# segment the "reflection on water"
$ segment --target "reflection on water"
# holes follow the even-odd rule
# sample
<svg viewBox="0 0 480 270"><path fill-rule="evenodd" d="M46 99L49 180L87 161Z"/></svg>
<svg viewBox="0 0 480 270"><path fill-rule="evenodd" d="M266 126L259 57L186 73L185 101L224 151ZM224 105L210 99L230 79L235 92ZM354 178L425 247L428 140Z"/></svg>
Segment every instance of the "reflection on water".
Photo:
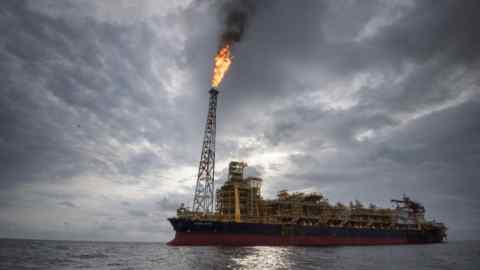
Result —
<svg viewBox="0 0 480 270"><path fill-rule="evenodd" d="M181 264L188 267L180 269L280 269L317 269L321 266L330 269L342 269L340 257L342 253L343 248L339 247L333 248L313 248L291 247L270 247L265 246L261 247L176 247L171 250L178 255L181 254L179 257Z"/></svg>
<svg viewBox="0 0 480 270"><path fill-rule="evenodd" d="M223 258L225 267L227 269L313 269L317 269L321 266L330 269L339 269L343 268L339 264L339 260L343 250L343 247L328 248L330 247L318 248L286 247L265 247L224 248L217 248L217 258Z"/></svg>
<svg viewBox="0 0 480 270"><path fill-rule="evenodd" d="M370 246L348 247L313 247L309 248L303 247L175 247L170 250L173 256L168 258L177 257L178 261L169 265L173 269L276 269L364 269L372 270L381 269L431 269L432 263L439 266L452 264L452 260L448 254L452 250L446 245L410 245L405 246ZM437 263L433 259L439 257L443 258L442 263ZM471 269L463 266L455 269ZM467 265L471 265L470 261Z"/></svg>
<svg viewBox="0 0 480 270"><path fill-rule="evenodd" d="M298 261L295 257L302 257L305 249L289 247L268 247L182 247L172 249L177 255L180 254L179 258L183 265L188 265L187 269L292 269Z"/></svg>
<svg viewBox="0 0 480 270"><path fill-rule="evenodd" d="M252 248L245 249L240 253L234 254L231 258L232 264L227 266L227 268L232 269L286 269L291 268L290 262L293 262L289 258L291 254L292 250L291 248L273 247L250 247Z"/></svg>
<svg viewBox="0 0 480 270"><path fill-rule="evenodd" d="M300 247L173 247L160 243L116 243L41 241L37 240L0 240L0 269L88 269L109 270L132 269L160 270L164 269L181 270L228 269L302 269L328 269L393 270L416 269L458 269L462 270L479 269L480 261L480 241L451 242L444 244L424 245L388 246L330 247L304 248Z"/></svg>

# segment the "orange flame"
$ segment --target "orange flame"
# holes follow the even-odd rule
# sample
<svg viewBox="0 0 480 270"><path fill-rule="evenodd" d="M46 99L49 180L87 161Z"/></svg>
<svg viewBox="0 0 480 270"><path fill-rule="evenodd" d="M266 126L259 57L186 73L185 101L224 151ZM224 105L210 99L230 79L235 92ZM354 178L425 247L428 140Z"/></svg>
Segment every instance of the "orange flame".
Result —
<svg viewBox="0 0 480 270"><path fill-rule="evenodd" d="M228 70L232 62L231 50L230 49L230 44L226 44L223 48L220 49L215 57L214 62L214 68L212 82L212 87L217 88L221 82L225 74Z"/></svg>

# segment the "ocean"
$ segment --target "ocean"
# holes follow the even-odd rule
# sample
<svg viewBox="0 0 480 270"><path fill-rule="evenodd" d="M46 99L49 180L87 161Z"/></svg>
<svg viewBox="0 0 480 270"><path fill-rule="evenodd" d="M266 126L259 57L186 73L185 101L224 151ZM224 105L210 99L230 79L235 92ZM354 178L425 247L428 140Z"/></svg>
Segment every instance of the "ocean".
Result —
<svg viewBox="0 0 480 270"><path fill-rule="evenodd" d="M0 240L0 269L120 269L124 270L137 269L363 269L367 270L388 269L480 269L480 241L454 241L441 244L419 245L377 246L313 247L173 247L160 243L87 242L24 240L5 240Z"/></svg>

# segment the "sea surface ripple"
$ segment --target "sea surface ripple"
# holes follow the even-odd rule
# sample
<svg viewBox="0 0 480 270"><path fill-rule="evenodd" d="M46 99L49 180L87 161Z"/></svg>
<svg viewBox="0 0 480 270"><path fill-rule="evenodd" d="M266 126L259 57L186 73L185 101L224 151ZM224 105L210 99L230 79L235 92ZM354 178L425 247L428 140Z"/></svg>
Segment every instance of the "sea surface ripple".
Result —
<svg viewBox="0 0 480 270"><path fill-rule="evenodd" d="M123 270L138 269L363 269L367 270L388 269L480 269L480 241L455 241L441 244L423 245L337 247L318 247L314 248L294 247L171 247L161 243L84 242L28 240L14 240L2 239L0 243L0 269L119 269Z"/></svg>

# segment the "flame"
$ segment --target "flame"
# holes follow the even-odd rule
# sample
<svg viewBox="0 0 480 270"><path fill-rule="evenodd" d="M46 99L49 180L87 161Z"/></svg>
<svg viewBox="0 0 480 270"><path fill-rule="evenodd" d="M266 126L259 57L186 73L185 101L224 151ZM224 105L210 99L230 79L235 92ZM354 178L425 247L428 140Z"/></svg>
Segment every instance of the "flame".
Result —
<svg viewBox="0 0 480 270"><path fill-rule="evenodd" d="M221 82L225 74L228 70L232 62L231 50L230 49L230 44L226 44L223 48L220 49L215 57L214 62L214 68L212 82L212 87L217 88Z"/></svg>

